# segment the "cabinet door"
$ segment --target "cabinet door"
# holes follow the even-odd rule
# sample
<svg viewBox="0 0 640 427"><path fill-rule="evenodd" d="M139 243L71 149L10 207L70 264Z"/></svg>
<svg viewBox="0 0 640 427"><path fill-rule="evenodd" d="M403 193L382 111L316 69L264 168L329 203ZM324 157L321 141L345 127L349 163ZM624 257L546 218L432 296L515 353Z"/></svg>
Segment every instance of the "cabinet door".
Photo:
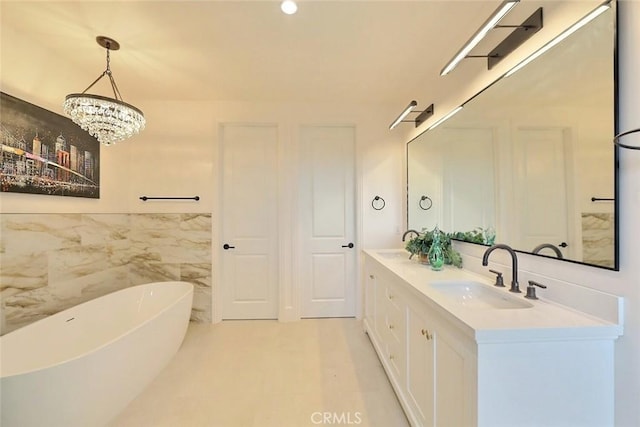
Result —
<svg viewBox="0 0 640 427"><path fill-rule="evenodd" d="M432 339L435 351L435 425L444 427L451 426L461 426L476 425L475 410L475 397L476 381L475 356L466 349L463 341L449 335L443 327L437 326Z"/></svg>
<svg viewBox="0 0 640 427"><path fill-rule="evenodd" d="M385 312L386 290L384 277L377 270L375 274L376 279L375 294L375 304L376 308L374 316L374 325L378 338L382 341L386 341L388 330L386 324L386 314Z"/></svg>
<svg viewBox="0 0 640 427"><path fill-rule="evenodd" d="M365 296L364 301L364 319L366 324L367 330L369 330L375 327L376 297L376 289L377 281L375 269L368 264L365 269L365 281L364 292Z"/></svg>
<svg viewBox="0 0 640 427"><path fill-rule="evenodd" d="M434 341L432 337L433 332L429 329L429 325L423 309L418 306L410 305L407 309L407 365L406 392L409 405L413 412L413 418L422 426L432 426L434 422L434 390L435 374Z"/></svg>
<svg viewBox="0 0 640 427"><path fill-rule="evenodd" d="M474 351L475 345L467 338L456 332L436 315L430 313L427 305L412 303L407 307L407 349L408 353L406 389L408 399L418 425L443 427L458 426L470 426L476 424L476 357Z"/></svg>

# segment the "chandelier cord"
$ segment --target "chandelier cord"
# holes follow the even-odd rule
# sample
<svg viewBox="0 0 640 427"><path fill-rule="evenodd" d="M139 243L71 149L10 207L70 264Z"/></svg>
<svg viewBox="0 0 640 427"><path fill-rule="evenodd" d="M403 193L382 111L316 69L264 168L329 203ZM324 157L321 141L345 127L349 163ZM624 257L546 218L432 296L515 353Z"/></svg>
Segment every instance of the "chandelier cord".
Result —
<svg viewBox="0 0 640 427"><path fill-rule="evenodd" d="M106 75L108 75L113 92L115 100L123 101L123 99L113 77L112 72L110 68L110 50L107 46L106 64L106 68L99 77L94 80L82 93L83 95L96 84L100 80Z"/></svg>
<svg viewBox="0 0 640 427"><path fill-rule="evenodd" d="M640 128L636 128L631 130L620 133L614 137L613 141L616 145L621 147L624 148L634 150L640 150L640 146L633 146L626 144L624 144L620 142L620 138L629 134L640 132Z"/></svg>

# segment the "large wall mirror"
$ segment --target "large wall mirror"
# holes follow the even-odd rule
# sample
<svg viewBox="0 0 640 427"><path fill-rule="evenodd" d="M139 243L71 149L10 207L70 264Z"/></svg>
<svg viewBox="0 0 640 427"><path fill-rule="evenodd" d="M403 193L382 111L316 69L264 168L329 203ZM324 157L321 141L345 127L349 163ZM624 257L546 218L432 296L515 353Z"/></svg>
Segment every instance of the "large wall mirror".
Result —
<svg viewBox="0 0 640 427"><path fill-rule="evenodd" d="M615 133L615 1L609 10L515 74L500 79L464 104L462 111L438 127L423 133L408 144L408 227L419 231L437 226L447 232L468 231L480 228L495 230L495 243L505 243L519 251L617 270L616 183L616 156L612 138Z"/></svg>

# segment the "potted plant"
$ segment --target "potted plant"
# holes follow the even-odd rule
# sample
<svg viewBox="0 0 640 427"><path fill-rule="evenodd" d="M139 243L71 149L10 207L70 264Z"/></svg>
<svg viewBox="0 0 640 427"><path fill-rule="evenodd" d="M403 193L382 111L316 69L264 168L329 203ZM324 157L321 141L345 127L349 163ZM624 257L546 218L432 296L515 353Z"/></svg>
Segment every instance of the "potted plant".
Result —
<svg viewBox="0 0 640 427"><path fill-rule="evenodd" d="M444 255L444 264L453 265L461 269L462 265L462 258L459 252L455 251L452 247L451 242L451 238L454 234L446 233L436 228L436 229L430 231L424 230L415 237L406 242L405 249L411 253L410 259L415 255L419 256L421 262L427 264L428 260L427 256L430 248L433 242L434 233L439 233L441 243Z"/></svg>
<svg viewBox="0 0 640 427"><path fill-rule="evenodd" d="M477 227L473 230L465 232L455 232L451 233L450 237L454 239L473 243L477 243L492 246L495 242L495 231L492 227L486 228Z"/></svg>

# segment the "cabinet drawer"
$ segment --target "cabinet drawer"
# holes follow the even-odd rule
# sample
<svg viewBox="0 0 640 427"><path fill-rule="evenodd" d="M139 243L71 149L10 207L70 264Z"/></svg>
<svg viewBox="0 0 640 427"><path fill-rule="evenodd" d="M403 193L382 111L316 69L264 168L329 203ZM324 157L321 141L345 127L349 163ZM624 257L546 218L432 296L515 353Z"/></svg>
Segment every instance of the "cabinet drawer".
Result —
<svg viewBox="0 0 640 427"><path fill-rule="evenodd" d="M406 352L405 345L397 340L395 337L390 337L387 342L387 355L389 364L397 381L401 384L404 384L406 372Z"/></svg>
<svg viewBox="0 0 640 427"><path fill-rule="evenodd" d="M400 344L404 345L405 341L405 334L406 328L405 319L405 315L404 311L399 308L394 304L389 304L389 302L386 306L386 327L387 327L389 336L396 340Z"/></svg>
<svg viewBox="0 0 640 427"><path fill-rule="evenodd" d="M370 268L368 268L365 274L365 285L364 292L365 296L364 307L364 316L368 327L375 329L376 298L376 276L374 270Z"/></svg>
<svg viewBox="0 0 640 427"><path fill-rule="evenodd" d="M386 288L385 286L385 295L386 299L389 304L397 309L403 309L403 305L401 301L400 296L398 293L398 291L391 287L387 286Z"/></svg>

